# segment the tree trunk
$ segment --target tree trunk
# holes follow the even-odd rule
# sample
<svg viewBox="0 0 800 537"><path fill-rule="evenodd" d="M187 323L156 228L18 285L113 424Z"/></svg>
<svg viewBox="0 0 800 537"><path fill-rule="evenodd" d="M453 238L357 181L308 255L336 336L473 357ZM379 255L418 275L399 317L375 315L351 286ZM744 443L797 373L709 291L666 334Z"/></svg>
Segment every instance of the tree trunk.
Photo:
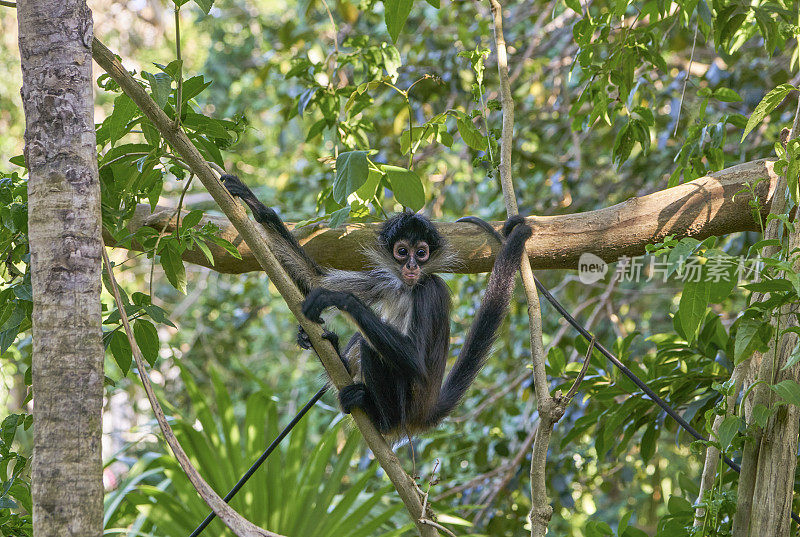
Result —
<svg viewBox="0 0 800 537"><path fill-rule="evenodd" d="M101 418L104 374L100 300L101 220L92 93L92 17L84 0L21 0L18 5L19 42L23 77L22 97L26 119L25 156L29 172L29 232L33 297L33 345L34 449L32 472L33 527L36 536L102 536L103 499L101 445Z"/></svg>

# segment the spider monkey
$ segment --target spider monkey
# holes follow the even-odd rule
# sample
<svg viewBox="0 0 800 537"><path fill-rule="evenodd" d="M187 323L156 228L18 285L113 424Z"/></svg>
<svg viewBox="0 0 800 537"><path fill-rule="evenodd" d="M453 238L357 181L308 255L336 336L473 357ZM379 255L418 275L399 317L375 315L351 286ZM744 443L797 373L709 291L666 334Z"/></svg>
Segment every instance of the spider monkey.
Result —
<svg viewBox="0 0 800 537"><path fill-rule="evenodd" d="M405 211L386 220L377 236L375 245L368 249L369 268L363 271L348 271L322 268L310 258L274 211L261 203L249 188L235 176L223 175L221 179L230 193L245 202L270 236L278 258L305 297L302 307L303 314L313 322L322 323L321 312L332 306L349 316L359 329L339 355L357 382L341 388L339 399L343 411L349 414L354 407L362 408L382 433L394 436L418 433L435 426L456 407L484 363L507 310L525 243L533 232L521 216L508 218L502 231L505 241L496 258L483 299L460 352L449 374L444 376L449 344L451 300L448 287L435 272L446 268L453 259L444 240L431 222L421 215ZM328 331L327 336L339 348L336 336ZM298 340L304 346L302 332Z"/></svg>

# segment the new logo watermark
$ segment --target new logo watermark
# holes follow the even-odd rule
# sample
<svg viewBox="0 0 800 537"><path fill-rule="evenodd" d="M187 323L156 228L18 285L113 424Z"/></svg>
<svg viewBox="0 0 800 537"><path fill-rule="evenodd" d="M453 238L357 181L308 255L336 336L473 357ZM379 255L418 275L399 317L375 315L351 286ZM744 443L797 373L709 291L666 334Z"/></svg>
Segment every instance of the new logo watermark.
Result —
<svg viewBox="0 0 800 537"><path fill-rule="evenodd" d="M604 278L608 271L608 264L602 259L596 255L588 252L581 254L578 264L578 270L579 280L585 284L592 284Z"/></svg>
<svg viewBox="0 0 800 537"><path fill-rule="evenodd" d="M689 256L678 256L674 259L669 256L662 257L648 256L622 256L617 260L611 280L622 282L645 282L660 281L665 284L668 280L685 282L717 282L724 281L740 283L744 281L756 282L760 280L760 272L764 265L760 256L749 258L742 256L716 255L712 256L693 255ZM579 280L585 284L592 284L604 279L609 271L609 265L597 255L587 252L579 256L578 267Z"/></svg>

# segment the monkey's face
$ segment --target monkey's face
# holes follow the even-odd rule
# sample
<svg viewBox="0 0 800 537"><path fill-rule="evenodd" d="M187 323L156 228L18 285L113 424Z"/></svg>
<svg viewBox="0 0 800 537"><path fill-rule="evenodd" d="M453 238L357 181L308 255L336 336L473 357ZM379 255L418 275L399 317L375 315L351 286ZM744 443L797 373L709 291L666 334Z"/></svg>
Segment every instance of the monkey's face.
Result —
<svg viewBox="0 0 800 537"><path fill-rule="evenodd" d="M422 266L429 258L431 253L430 248L427 242L422 240L413 242L402 238L393 244L393 256L400 266L400 276L404 284L412 287L418 283L422 275Z"/></svg>

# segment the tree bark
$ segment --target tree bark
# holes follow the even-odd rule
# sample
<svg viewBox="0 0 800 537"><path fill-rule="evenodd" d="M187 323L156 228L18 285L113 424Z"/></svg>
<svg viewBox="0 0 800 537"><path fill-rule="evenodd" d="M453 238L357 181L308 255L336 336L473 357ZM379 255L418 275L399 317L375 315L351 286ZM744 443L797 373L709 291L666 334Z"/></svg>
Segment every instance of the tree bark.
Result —
<svg viewBox="0 0 800 537"><path fill-rule="evenodd" d="M742 191L746 183L754 184L763 179L755 188L763 220L767 217L777 181L771 160L758 160L737 165L681 185L629 200L616 205L593 211L568 215L528 217L535 233L525 246L533 269L577 269L580 255L589 252L611 263L624 255L633 256L645 253L645 245L658 242L671 233L679 238L690 236L701 240L712 235L723 235L740 231L761 231L749 207L750 195ZM340 269L359 270L367 260L361 253L361 246L372 242L380 224L350 224L336 229L309 226L295 231L300 241L312 257L322 265ZM438 228L457 255L450 272L475 273L490 271L499 246L475 225L466 223L437 223ZM218 246L209 243L216 263L212 266L199 250L184 252L185 261L211 268L221 273L240 273L262 270L255 256L226 217L207 216L202 222L213 222L222 229L221 237L237 244L243 259L237 259ZM159 230L174 231L176 211L162 206L151 212L149 205L141 204L129 224L131 233L146 225ZM107 245L114 245L112 237L106 234ZM503 222L494 222L498 230Z"/></svg>
<svg viewBox="0 0 800 537"><path fill-rule="evenodd" d="M103 511L101 420L103 388L103 354L100 300L101 218L93 107L91 45L93 28L91 13L84 0L26 0L18 4L19 44L23 78L22 97L26 119L25 156L29 172L28 195L29 233L33 298L33 342L34 444L32 474L33 534L44 536L102 536Z"/></svg>

